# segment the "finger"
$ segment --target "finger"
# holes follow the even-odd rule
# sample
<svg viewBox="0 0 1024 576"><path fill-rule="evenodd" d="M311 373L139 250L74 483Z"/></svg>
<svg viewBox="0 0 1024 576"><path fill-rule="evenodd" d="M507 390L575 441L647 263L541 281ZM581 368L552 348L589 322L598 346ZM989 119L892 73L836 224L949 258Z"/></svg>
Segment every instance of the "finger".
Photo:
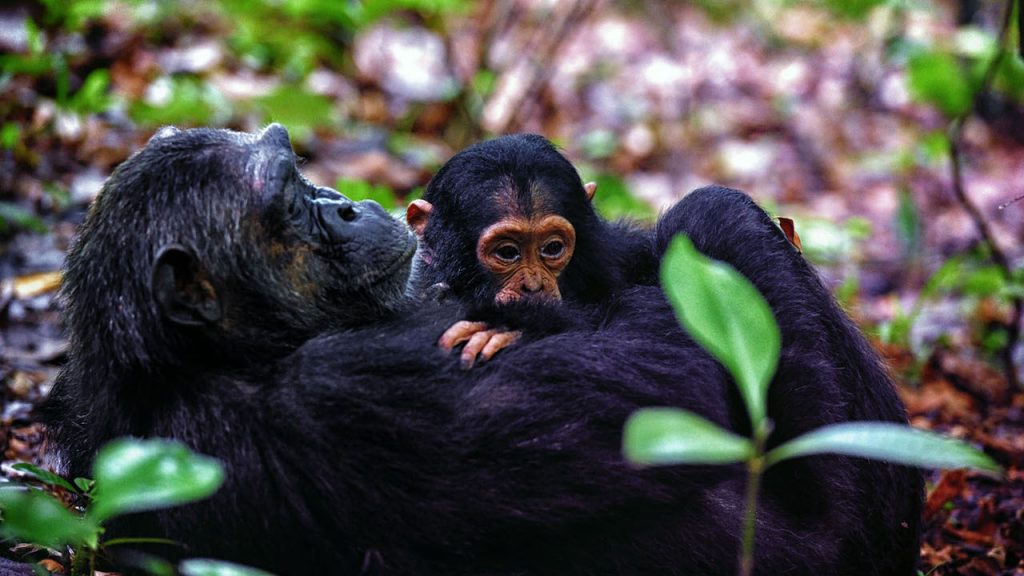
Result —
<svg viewBox="0 0 1024 576"><path fill-rule="evenodd" d="M463 369L471 369L477 356L487 343L493 336L495 332L491 330L475 333L465 345L461 354L461 365Z"/></svg>
<svg viewBox="0 0 1024 576"><path fill-rule="evenodd" d="M475 334L487 330L487 325L482 322L458 321L445 331L440 338L437 345L447 352L450 352L455 347L469 339Z"/></svg>
<svg viewBox="0 0 1024 576"><path fill-rule="evenodd" d="M499 351L515 343L521 335L521 331L513 331L511 332L499 332L493 335L479 354L481 362L486 361L493 357Z"/></svg>

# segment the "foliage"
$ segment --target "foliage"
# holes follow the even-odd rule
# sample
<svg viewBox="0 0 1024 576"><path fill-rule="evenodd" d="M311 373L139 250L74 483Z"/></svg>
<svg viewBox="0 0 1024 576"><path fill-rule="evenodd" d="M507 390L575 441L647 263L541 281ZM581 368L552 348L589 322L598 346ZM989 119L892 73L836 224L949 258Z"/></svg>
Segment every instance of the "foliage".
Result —
<svg viewBox="0 0 1024 576"><path fill-rule="evenodd" d="M757 489L764 469L783 460L815 454L837 453L917 466L940 467L967 467L999 473L1000 467L987 456L964 443L910 427L880 422L845 423L823 427L787 442L766 453L764 448L771 426L765 411L768 387L779 357L777 324L765 300L742 275L724 263L711 261L699 253L685 236L674 239L662 264L662 283L679 318L692 337L728 368L740 389L753 424L750 442L685 410L669 408L641 409L631 416L624 431L624 455L640 464L701 464L746 461L749 474L743 546L739 565L741 573L747 574L751 569ZM697 450L695 439L707 442Z"/></svg>
<svg viewBox="0 0 1024 576"><path fill-rule="evenodd" d="M354 32L370 25L387 16L404 11L413 11L427 18L463 10L468 4L463 0L371 0L363 2L337 2L333 0L287 0L271 3L254 0L224 0L219 4L226 18L235 25L229 43L240 56L262 67L283 70L289 77L302 78L320 62L340 64L338 44L346 45Z"/></svg>
<svg viewBox="0 0 1024 576"><path fill-rule="evenodd" d="M71 483L60 476L27 463L16 464L14 468L32 476L45 485L91 500L91 505L83 512L69 510L55 497L39 489L22 485L0 486L0 507L3 513L0 532L3 536L54 549L70 546L75 550L76 566L93 566L95 557L106 547L137 542L157 542L157 540L125 538L101 543L104 522L122 514L166 508L207 498L220 487L224 479L224 469L218 461L192 452L180 443L158 439L121 439L109 443L100 450L94 464L95 481L77 477ZM184 561L179 568L181 573L191 575L260 576L266 573L237 565L209 560ZM160 561L153 561L148 569L155 573L171 573L171 568L162 569Z"/></svg>
<svg viewBox="0 0 1024 576"><path fill-rule="evenodd" d="M131 103L128 109L130 117L141 126L154 128L165 125L200 124L222 124L230 115L230 105L215 87L202 81L194 76L181 74L173 76L166 76L155 81L151 90L155 97L150 100L138 100Z"/></svg>
<svg viewBox="0 0 1024 576"><path fill-rule="evenodd" d="M158 440L143 442L128 440L117 440L108 444L96 457L94 469L96 487L93 492L93 503L88 512L89 516L101 522L118 515L173 506L206 498L219 488L223 481L223 468L217 461L192 453L182 444Z"/></svg>
<svg viewBox="0 0 1024 576"><path fill-rule="evenodd" d="M278 122L287 125L292 134L301 140L306 138L315 128L329 126L338 122L331 101L327 97L302 91L289 86L282 86L266 96L258 98L255 102L263 110L268 121Z"/></svg>
<svg viewBox="0 0 1024 576"><path fill-rule="evenodd" d="M972 104L972 91L969 79L964 76L957 61L952 54L940 51L922 51L910 57L908 64L908 77L911 94L917 99L934 105L947 116L951 118L959 116L969 110Z"/></svg>
<svg viewBox="0 0 1024 576"><path fill-rule="evenodd" d="M69 511L56 499L41 491L18 486L19 487L4 487L0 492L0 505L3 511L3 521L0 525L0 531L6 538L16 538L35 543L41 546L54 548L65 544L95 546L99 531L98 527L91 519L77 515Z"/></svg>
<svg viewBox="0 0 1024 576"><path fill-rule="evenodd" d="M922 361L932 353L932 342L915 342L911 336L913 330L929 303L948 297L958 298L960 312L967 316L975 315L990 302L1000 307L1009 308L1013 300L1024 296L1024 270L1016 269L1008 277L999 266L990 263L988 255L983 251L975 251L950 257L928 278L909 309L898 307L892 318L878 325L878 337L883 343L900 345L913 351L918 361ZM1006 334L1005 327L996 325L980 326L975 338L982 343L982 349L994 355L1005 345Z"/></svg>
<svg viewBox="0 0 1024 576"><path fill-rule="evenodd" d="M267 572L253 568L228 562L206 559L196 558L182 561L179 565L179 571L182 576L270 576Z"/></svg>
<svg viewBox="0 0 1024 576"><path fill-rule="evenodd" d="M640 200L630 192L625 183L619 177L606 173L600 173L591 179L597 183L597 189L593 201L596 210L604 217L611 220L629 218L641 221L654 220L655 213L649 204Z"/></svg>
<svg viewBox="0 0 1024 576"><path fill-rule="evenodd" d="M781 337L770 308L754 286L725 263L702 258L687 237L678 237L672 244L672 258L666 257L662 269L664 288L680 322L695 339L724 365L736 379L752 423L756 426L766 419L767 388L776 369L781 347Z"/></svg>
<svg viewBox="0 0 1024 576"><path fill-rule="evenodd" d="M334 188L353 201L371 200L375 201L388 210L394 211L403 208L402 202L397 196L393 190L386 186L380 185L374 185L366 181L341 178L336 181Z"/></svg>
<svg viewBox="0 0 1024 576"><path fill-rule="evenodd" d="M39 233L44 233L48 230L46 226L37 216L15 204L4 202L0 202L0 236L6 235L13 229L24 229Z"/></svg>

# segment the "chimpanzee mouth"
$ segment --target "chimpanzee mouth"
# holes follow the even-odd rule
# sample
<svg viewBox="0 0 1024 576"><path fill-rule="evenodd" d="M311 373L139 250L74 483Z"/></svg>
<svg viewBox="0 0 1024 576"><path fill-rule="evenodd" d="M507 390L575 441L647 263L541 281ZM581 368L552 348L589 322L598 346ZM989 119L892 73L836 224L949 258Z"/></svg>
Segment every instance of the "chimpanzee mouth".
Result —
<svg viewBox="0 0 1024 576"><path fill-rule="evenodd" d="M415 254L417 245L410 233L408 244L402 252L386 264L375 266L358 275L355 280L355 284L371 287L384 283L394 278L407 275L410 262ZM338 266L346 266L344 259L335 261ZM350 274L352 270L338 270ZM406 272L401 271L405 268Z"/></svg>
<svg viewBox="0 0 1024 576"><path fill-rule="evenodd" d="M412 260L416 250L416 245L414 241L409 247L390 264L381 270L368 276L368 282L371 284L376 284L382 281L393 277Z"/></svg>

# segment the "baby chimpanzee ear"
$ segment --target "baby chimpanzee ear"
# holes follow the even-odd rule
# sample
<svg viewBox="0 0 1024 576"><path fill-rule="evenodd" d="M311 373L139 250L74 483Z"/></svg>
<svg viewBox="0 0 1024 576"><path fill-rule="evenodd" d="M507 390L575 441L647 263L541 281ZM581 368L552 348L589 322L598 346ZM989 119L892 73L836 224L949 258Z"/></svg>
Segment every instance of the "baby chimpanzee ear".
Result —
<svg viewBox="0 0 1024 576"><path fill-rule="evenodd" d="M592 201L597 189L597 183L593 181L584 184L584 188L588 201Z"/></svg>
<svg viewBox="0 0 1024 576"><path fill-rule="evenodd" d="M433 206L430 202L421 199L417 199L410 203L407 209L406 218L407 223L420 240L422 240L424 231L428 223Z"/></svg>
<svg viewBox="0 0 1024 576"><path fill-rule="evenodd" d="M179 244L170 244L161 248L156 258L151 277L151 288L163 314L174 323L186 326L200 326L214 323L220 320L222 313L216 291L207 277L193 251Z"/></svg>

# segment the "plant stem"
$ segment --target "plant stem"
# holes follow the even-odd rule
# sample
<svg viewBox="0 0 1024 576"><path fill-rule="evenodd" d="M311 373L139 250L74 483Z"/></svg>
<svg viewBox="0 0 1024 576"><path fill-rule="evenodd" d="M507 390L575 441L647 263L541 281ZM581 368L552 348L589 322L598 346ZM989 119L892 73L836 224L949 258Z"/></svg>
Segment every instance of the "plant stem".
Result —
<svg viewBox="0 0 1024 576"><path fill-rule="evenodd" d="M752 576L753 570L756 511L761 478L763 470L763 460L759 450L759 455L747 463L748 473L745 502L745 511L742 541L738 572L738 576Z"/></svg>
<svg viewBox="0 0 1024 576"><path fill-rule="evenodd" d="M953 192L957 200L970 216L982 239L989 248L992 259L1007 279L1012 279L1012 263L997 243L985 217L968 197L964 181L961 157L961 149L964 125L968 117L973 111L973 107L952 121L949 132L949 151ZM1001 353L1005 375L1011 387L1019 387L1021 383L1017 372L1013 353L1021 334L1021 324L1024 313L1024 299L1018 296L1010 299L1011 313L1007 328L1008 341ZM1017 0L1007 0L1005 11L997 42L997 53L988 64L981 83L974 92L974 100L991 87L997 71L1008 51L1006 47L1014 5Z"/></svg>
<svg viewBox="0 0 1024 576"><path fill-rule="evenodd" d="M129 544L160 544L180 547L185 548L184 544L175 540L155 537L127 537L108 540L103 543L105 547Z"/></svg>
<svg viewBox="0 0 1024 576"><path fill-rule="evenodd" d="M753 575L756 516L756 512L762 475L767 466L764 457L766 442L773 428L773 422L766 417L754 424L752 439L754 443L755 455L747 462L748 476L746 488L742 539L738 567L738 576L749 576Z"/></svg>

